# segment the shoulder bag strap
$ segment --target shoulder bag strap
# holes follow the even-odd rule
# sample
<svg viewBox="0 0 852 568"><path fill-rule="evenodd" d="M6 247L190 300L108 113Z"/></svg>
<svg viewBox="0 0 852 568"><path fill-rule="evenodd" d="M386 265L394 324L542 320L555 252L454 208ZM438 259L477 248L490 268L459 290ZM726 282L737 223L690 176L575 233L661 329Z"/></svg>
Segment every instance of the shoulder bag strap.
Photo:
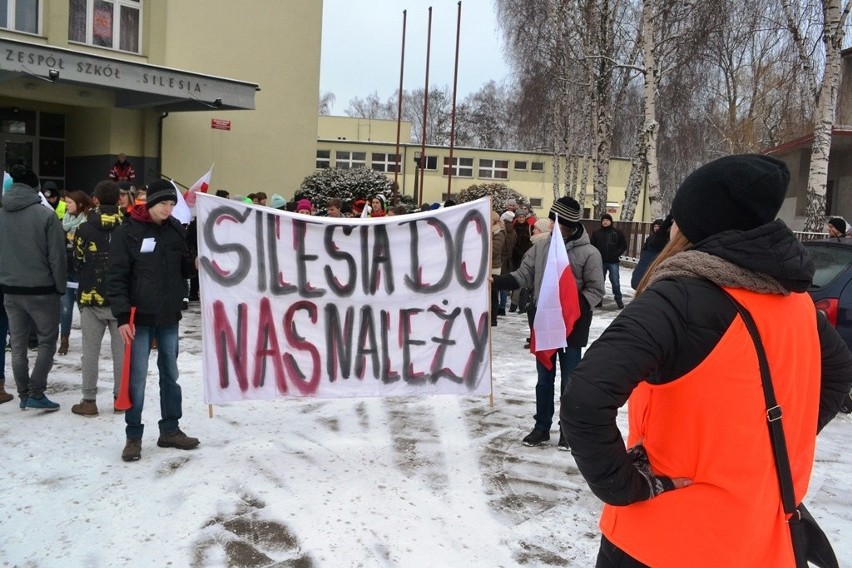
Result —
<svg viewBox="0 0 852 568"><path fill-rule="evenodd" d="M753 340L758 359L766 406L766 414L781 492L782 503L786 513L791 515L797 512L791 469L782 422L782 410L776 400L766 355L757 327L749 311L726 291L729 298L733 302Z"/></svg>

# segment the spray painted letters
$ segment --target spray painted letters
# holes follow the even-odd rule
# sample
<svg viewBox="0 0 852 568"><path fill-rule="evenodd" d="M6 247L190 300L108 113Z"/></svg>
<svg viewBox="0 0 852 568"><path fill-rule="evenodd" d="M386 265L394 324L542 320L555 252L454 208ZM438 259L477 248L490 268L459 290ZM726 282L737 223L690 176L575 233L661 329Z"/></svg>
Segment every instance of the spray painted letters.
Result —
<svg viewBox="0 0 852 568"><path fill-rule="evenodd" d="M482 200L429 213L373 219L335 219L297 215L199 194L197 204L202 302L205 396L208 403L293 396L335 397L488 393L490 362L487 285L490 263L488 202Z"/></svg>

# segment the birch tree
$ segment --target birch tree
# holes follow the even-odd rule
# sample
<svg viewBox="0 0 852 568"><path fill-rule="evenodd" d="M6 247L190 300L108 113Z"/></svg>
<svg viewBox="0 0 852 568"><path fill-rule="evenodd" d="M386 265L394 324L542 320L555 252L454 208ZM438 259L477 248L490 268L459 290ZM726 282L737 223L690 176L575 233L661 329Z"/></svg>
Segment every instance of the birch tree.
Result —
<svg viewBox="0 0 852 568"><path fill-rule="evenodd" d="M816 66L809 55L809 46L801 28L801 15L789 0L781 0L782 6L787 22L787 27L793 38L799 54L802 66L806 70L817 105L814 120L814 130L807 189L807 198L805 231L819 232L824 229L826 210L826 192L828 173L828 163L831 146L831 139L835 116L838 86L840 76L841 54L845 30L845 25L850 9L850 0L821 0L821 37L823 62L821 79L817 79Z"/></svg>

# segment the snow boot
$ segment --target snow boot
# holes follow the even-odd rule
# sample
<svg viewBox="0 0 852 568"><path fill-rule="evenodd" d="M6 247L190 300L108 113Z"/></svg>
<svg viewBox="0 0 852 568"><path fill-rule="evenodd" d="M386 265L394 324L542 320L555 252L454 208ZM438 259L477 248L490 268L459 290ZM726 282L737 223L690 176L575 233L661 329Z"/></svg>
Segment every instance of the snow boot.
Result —
<svg viewBox="0 0 852 568"><path fill-rule="evenodd" d="M61 336L60 341L60 345L58 349L58 355L66 355L68 351L69 345L69 336Z"/></svg>
<svg viewBox="0 0 852 568"><path fill-rule="evenodd" d="M14 395L10 394L5 391L5 380L0 380L0 404L10 401L14 399Z"/></svg>
<svg viewBox="0 0 852 568"><path fill-rule="evenodd" d="M95 400L89 400L83 399L80 403L73 405L71 409L72 413L79 415L86 416L96 416L99 414L97 406Z"/></svg>
<svg viewBox="0 0 852 568"><path fill-rule="evenodd" d="M128 438L125 446L122 452L122 460L126 462L137 461L141 458L141 438Z"/></svg>
<svg viewBox="0 0 852 568"><path fill-rule="evenodd" d="M167 433L161 433L157 443L158 446L164 448L169 447L187 450L193 449L198 446L200 442L197 438L189 437L179 429L175 431Z"/></svg>

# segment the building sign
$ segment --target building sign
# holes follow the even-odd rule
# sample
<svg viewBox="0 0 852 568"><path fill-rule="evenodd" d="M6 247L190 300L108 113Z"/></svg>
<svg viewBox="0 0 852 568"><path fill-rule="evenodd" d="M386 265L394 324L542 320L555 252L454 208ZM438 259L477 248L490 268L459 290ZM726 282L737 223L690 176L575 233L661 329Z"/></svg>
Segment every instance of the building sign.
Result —
<svg viewBox="0 0 852 568"><path fill-rule="evenodd" d="M224 103L228 107L253 109L256 85L227 79L87 54L50 46L44 46L9 40L0 39L0 71L13 72L61 81L75 82L100 87L194 100L210 106L217 101L220 106Z"/></svg>
<svg viewBox="0 0 852 568"><path fill-rule="evenodd" d="M213 118L215 119L211 119L211 129L227 130L231 130L231 120L219 119Z"/></svg>

